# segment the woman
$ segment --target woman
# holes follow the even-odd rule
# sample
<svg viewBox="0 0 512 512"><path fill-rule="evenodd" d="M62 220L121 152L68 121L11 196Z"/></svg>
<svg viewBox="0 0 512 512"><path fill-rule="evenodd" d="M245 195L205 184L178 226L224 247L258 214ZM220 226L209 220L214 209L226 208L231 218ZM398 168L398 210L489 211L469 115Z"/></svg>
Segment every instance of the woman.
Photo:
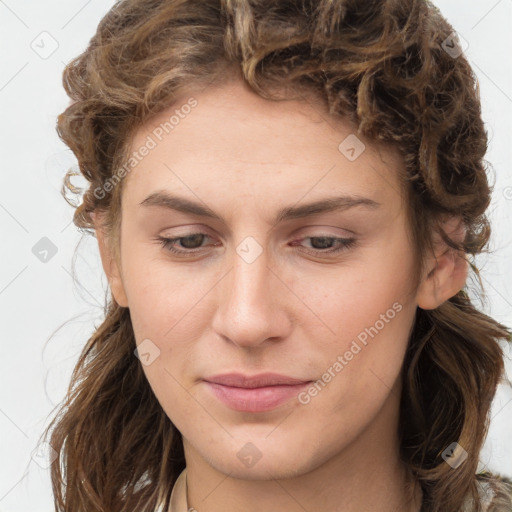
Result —
<svg viewBox="0 0 512 512"><path fill-rule="evenodd" d="M60 462L51 466L56 511L291 511L308 510L406 512L512 510L512 488L507 478L477 471L479 453L487 431L490 405L504 371L499 339L511 340L511 330L474 308L465 290L470 258L483 250L491 233L485 213L491 195L483 164L487 144L475 80L450 26L430 3L416 0L268 2L129 0L119 2L102 20L86 51L67 66L63 82L72 102L58 120L59 135L74 152L90 185L74 215L75 225L95 233L112 294L104 320L88 342L75 369L67 401L48 429ZM75 191L67 175L64 188Z"/></svg>

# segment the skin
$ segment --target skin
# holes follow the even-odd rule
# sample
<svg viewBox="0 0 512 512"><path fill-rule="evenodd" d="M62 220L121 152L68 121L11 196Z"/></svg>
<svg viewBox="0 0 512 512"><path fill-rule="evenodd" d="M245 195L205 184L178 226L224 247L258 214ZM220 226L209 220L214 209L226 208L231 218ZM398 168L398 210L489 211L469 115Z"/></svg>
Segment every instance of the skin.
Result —
<svg viewBox="0 0 512 512"><path fill-rule="evenodd" d="M116 261L96 217L97 234L103 264L116 302L130 310L137 345L148 338L160 349L160 355L143 370L163 409L183 435L187 468L188 504L199 512L262 511L419 511L421 500L420 486L408 493L397 438L401 367L417 307L433 309L463 288L467 273L467 262L440 243L429 257L417 289L411 289L414 255L397 170L404 165L397 151L363 139L366 148L356 160L350 162L338 149L340 142L357 129L345 120L331 116L321 103L313 101L272 102L262 99L238 81L187 94L139 129L131 143L134 150L144 144L147 136L193 95L199 104L126 176L123 184L120 260ZM215 398L201 378L232 371L252 375L269 371L317 382L366 327L373 326L396 302L402 307L356 355L305 405L295 398L269 412L250 413L234 411ZM359 207L273 223L274 214L281 208L342 194L364 196L380 203L377 209ZM160 207L138 205L155 190L165 190L207 206L224 220L215 220ZM199 231L209 236L179 244L178 249L200 251L191 256L175 256L162 246L157 237L183 237ZM322 254L317 237L355 237L357 244L334 255ZM247 236L254 237L263 252L249 264L236 251ZM251 467L242 464L236 453L250 441L261 458ZM447 219L445 228L454 236L464 234L457 219Z"/></svg>

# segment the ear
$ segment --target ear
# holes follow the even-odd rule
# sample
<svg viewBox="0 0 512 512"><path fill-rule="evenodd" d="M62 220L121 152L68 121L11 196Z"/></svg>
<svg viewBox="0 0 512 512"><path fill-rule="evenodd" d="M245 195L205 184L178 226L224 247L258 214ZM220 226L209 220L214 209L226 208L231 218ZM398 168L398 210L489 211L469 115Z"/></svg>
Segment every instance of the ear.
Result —
<svg viewBox="0 0 512 512"><path fill-rule="evenodd" d="M434 238L434 253L427 260L426 268L417 292L417 303L420 308L427 310L434 309L456 294L462 289L466 282L468 271L468 263L463 251L457 252L446 244L436 231ZM454 241L463 242L466 233L465 227L461 218L452 216L444 219L441 225L448 236Z"/></svg>
<svg viewBox="0 0 512 512"><path fill-rule="evenodd" d="M103 228L103 212L92 212L91 216L93 220L96 237L98 241L99 249L103 268L108 280L114 300L122 307L128 307L128 302L121 276L121 270L117 261L112 252L108 237Z"/></svg>

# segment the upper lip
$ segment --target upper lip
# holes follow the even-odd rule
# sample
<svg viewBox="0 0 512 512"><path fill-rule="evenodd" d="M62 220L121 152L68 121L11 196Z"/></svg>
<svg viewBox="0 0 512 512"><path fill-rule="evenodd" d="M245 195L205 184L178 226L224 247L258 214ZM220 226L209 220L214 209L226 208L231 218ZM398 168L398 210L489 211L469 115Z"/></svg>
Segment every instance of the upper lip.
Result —
<svg viewBox="0 0 512 512"><path fill-rule="evenodd" d="M295 385L310 382L308 379L298 379L274 373L267 373L250 376L237 373L230 373L228 374L218 375L210 377L204 378L205 381L232 387L249 388L253 388L278 385Z"/></svg>

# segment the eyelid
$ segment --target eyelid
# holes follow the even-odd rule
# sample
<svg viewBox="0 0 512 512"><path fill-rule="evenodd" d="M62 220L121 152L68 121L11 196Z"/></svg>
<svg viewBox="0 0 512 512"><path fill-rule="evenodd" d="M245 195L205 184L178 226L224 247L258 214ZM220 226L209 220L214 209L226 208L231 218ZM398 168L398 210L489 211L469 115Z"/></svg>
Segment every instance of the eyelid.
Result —
<svg viewBox="0 0 512 512"><path fill-rule="evenodd" d="M293 236L296 236L295 233L301 233L305 231L307 236L318 237L316 236L341 237L351 237L357 235L355 231L350 230L346 228L341 228L337 226L328 225L324 224L316 224L312 225L308 225L300 228L295 232ZM319 230L337 230L343 233L334 233L330 232L324 233L320 232L319 234L311 234L309 230L315 228Z"/></svg>
<svg viewBox="0 0 512 512"><path fill-rule="evenodd" d="M294 231L289 237L293 238L301 236L302 231L306 230L306 236L317 237L325 236L326 237L334 237L347 238L350 236L358 236L355 231L345 228L339 228L341 227L325 224L310 224L312 225L303 226ZM214 234L214 230L212 230L206 226L201 224L196 227L194 225L178 226L172 228L165 229L160 236L168 238L187 237L196 234L205 234L211 237L219 237L219 234ZM308 230L313 228L322 229L332 229L341 231L343 233L328 233L310 234ZM181 228L185 230L183 234L178 231L177 233L165 234L169 229L173 230Z"/></svg>

